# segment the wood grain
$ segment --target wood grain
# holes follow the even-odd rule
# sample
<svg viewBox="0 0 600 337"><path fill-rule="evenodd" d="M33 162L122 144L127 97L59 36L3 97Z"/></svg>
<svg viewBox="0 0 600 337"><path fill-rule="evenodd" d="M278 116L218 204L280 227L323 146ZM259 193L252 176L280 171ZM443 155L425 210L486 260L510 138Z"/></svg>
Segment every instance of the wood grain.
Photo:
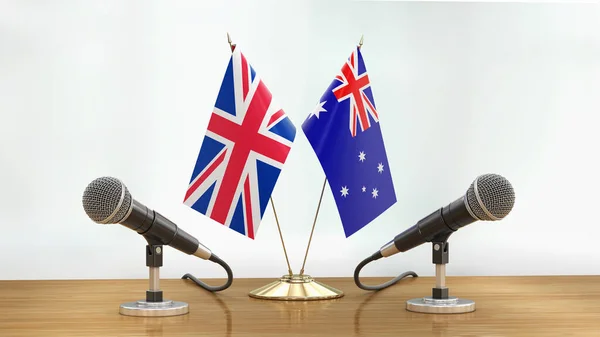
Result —
<svg viewBox="0 0 600 337"><path fill-rule="evenodd" d="M184 280L162 280L161 285L166 298L190 303L189 315L163 318L142 318L121 316L118 312L120 303L144 299L147 280L34 281L0 281L0 336L12 337L29 336L107 336L367 336L596 336L600 336L600 276L576 276L572 277L447 277L451 295L474 300L478 308L474 313L451 315L437 315L412 313L405 310L406 299L429 295L434 282L432 277L409 278L390 288L376 293L359 290L350 278L316 278L320 281L344 291L346 295L341 299L316 302L286 302L259 300L248 297L248 292L273 280L271 279L236 279L230 289L217 294L209 293ZM366 283L373 284L386 279L365 279ZM210 284L217 284L222 280L213 280Z"/></svg>

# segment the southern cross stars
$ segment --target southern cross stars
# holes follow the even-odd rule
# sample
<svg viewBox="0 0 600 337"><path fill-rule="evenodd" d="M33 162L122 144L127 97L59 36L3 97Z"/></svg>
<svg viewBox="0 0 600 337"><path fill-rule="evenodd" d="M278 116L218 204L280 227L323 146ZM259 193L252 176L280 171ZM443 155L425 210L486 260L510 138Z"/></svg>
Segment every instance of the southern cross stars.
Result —
<svg viewBox="0 0 600 337"><path fill-rule="evenodd" d="M340 192L343 197L346 197L348 194L349 196L349 189L346 187L348 186L343 186ZM373 198L377 198L379 192L377 188L373 188L373 190L371 193L373 197ZM366 188L364 185L361 190L363 191L361 192L366 192Z"/></svg>
<svg viewBox="0 0 600 337"><path fill-rule="evenodd" d="M340 190L342 196L345 197L349 194L349 188L348 190L347 186L343 186L341 190L341 192Z"/></svg>
<svg viewBox="0 0 600 337"><path fill-rule="evenodd" d="M364 151L360 151L358 155L359 160L361 163L365 161L366 159L366 154ZM379 163L377 167L377 171L380 173L382 173L384 169L384 167L383 163Z"/></svg>
<svg viewBox="0 0 600 337"><path fill-rule="evenodd" d="M366 162L366 155L365 151L360 151L357 156L360 163ZM342 197L347 197L349 194L349 188L346 186L342 186L340 192ZM372 198L376 199L379 195L379 191L377 188L373 188L371 192ZM323 101L312 114L318 117L319 111L326 111L322 109ZM381 174L384 170L384 166L381 161L377 166L377 172ZM367 187L364 185L362 185L361 190L365 194L367 191Z"/></svg>

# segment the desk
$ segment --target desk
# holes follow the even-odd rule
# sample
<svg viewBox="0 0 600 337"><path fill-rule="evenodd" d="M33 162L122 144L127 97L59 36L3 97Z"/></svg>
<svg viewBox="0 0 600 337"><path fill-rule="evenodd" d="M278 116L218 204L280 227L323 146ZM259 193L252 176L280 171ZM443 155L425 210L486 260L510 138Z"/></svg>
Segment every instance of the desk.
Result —
<svg viewBox="0 0 600 337"><path fill-rule="evenodd" d="M286 302L259 300L247 297L248 291L268 283L273 279L236 279L231 288L216 294L209 293L185 280L161 280L165 298L189 302L190 313L183 316L159 318L124 317L117 312L122 302L139 300L145 296L148 280L30 281L0 281L0 337L39 336L51 337L84 336L333 336L591 336L600 336L600 277L592 276L570 277L447 277L451 295L472 299L476 302L477 310L472 313L452 315L437 315L412 313L405 310L405 300L430 294L434 279L430 277L409 278L390 288L376 293L359 290L350 278L317 278L321 281L344 291L346 296L336 300L316 302ZM378 278L364 278L365 283L372 284L386 280ZM217 284L222 280L207 280L211 284Z"/></svg>

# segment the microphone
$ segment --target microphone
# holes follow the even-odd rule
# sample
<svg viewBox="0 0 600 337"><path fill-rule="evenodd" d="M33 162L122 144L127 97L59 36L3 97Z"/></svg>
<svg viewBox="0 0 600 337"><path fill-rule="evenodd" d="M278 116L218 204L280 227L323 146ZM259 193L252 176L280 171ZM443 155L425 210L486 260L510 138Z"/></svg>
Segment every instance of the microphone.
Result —
<svg viewBox="0 0 600 337"><path fill-rule="evenodd" d="M121 224L152 240L154 244L168 245L186 254L196 256L206 260L210 258L212 253L208 248L200 244L198 240L186 232L180 229L172 222L157 212L148 208L133 198L125 185L118 179L111 177L101 177L91 182L84 191L82 203L86 214L95 222L101 224Z"/></svg>
<svg viewBox="0 0 600 337"><path fill-rule="evenodd" d="M189 274L184 275L183 279L188 278L192 279L195 283L209 291L219 291L228 288L232 282L232 273L229 266L194 237L181 229L174 223L159 213L147 207L133 198L127 187L119 179L112 177L100 177L89 183L84 191L82 199L83 208L90 219L99 224L120 224L135 231L146 239L150 245L168 245L184 253L220 264L226 271L228 275L228 281L224 286L214 287L205 284Z"/></svg>
<svg viewBox="0 0 600 337"><path fill-rule="evenodd" d="M515 198L514 190L510 182L505 178L497 174L485 174L476 178L470 185L465 194L444 207L437 210L428 215L384 245L374 254L360 263L355 270L355 282L359 288L367 290L380 290L395 283L408 275L417 276L414 272L408 272L401 275L389 282L380 286L371 287L361 284L358 278L360 270L367 264L380 258L394 255L400 252L404 252L428 242L436 241L446 241L448 237L459 229L476 221L499 221L508 215L514 206Z"/></svg>
<svg viewBox="0 0 600 337"><path fill-rule="evenodd" d="M513 187L508 180L498 174L486 174L476 178L464 195L446 206L435 211L418 222L410 228L396 236L393 240L381 247L377 255L388 257L400 252L405 252L422 244L437 239L443 240L459 229L476 221L495 221L503 219L512 209L515 199Z"/></svg>

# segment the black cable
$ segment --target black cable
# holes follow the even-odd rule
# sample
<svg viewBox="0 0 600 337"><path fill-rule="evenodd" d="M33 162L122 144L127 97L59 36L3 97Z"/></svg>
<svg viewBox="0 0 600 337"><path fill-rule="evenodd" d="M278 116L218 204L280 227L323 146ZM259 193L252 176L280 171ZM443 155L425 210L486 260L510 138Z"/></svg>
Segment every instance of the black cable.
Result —
<svg viewBox="0 0 600 337"><path fill-rule="evenodd" d="M361 282L359 278L359 274L362 268L369 263L379 259L383 257L379 251L378 252L367 258L358 264L355 270L354 275L354 279L355 283L360 289L367 290L372 290L376 291L384 289L396 283L404 278L408 276L419 277L414 271L408 271L401 274L393 279L389 281L379 285L373 286L366 285Z"/></svg>
<svg viewBox="0 0 600 337"><path fill-rule="evenodd" d="M227 274L227 281L224 285L220 286L211 286L201 281L194 276L188 273L182 276L182 279L190 279L199 286L204 289L211 292L216 292L224 290L230 287L233 281L233 274L231 269L226 262L225 262L216 255L212 254L209 260L222 266L225 270Z"/></svg>

